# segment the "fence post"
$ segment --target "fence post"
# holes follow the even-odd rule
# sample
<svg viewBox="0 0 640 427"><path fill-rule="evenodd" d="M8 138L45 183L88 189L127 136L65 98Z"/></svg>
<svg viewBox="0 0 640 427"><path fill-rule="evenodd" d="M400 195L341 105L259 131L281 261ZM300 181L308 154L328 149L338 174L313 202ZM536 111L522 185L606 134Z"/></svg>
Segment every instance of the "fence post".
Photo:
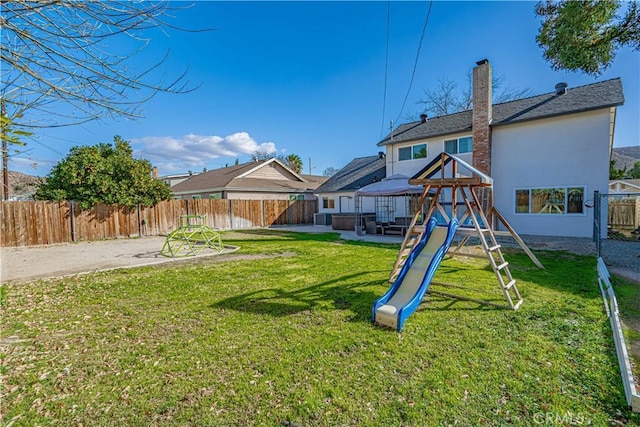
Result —
<svg viewBox="0 0 640 427"><path fill-rule="evenodd" d="M140 204L138 204L137 207L137 211L138 229L138 235L140 239L142 236L142 228L141 217Z"/></svg>
<svg viewBox="0 0 640 427"><path fill-rule="evenodd" d="M594 194L594 240L596 248L596 257L601 257L601 232L602 219L601 204L601 196L599 191L595 189Z"/></svg>
<svg viewBox="0 0 640 427"><path fill-rule="evenodd" d="M70 203L70 216L71 234L71 238L72 242L76 242L76 238L75 221L74 201L72 200L68 203Z"/></svg>
<svg viewBox="0 0 640 427"><path fill-rule="evenodd" d="M230 229L234 229L233 207L233 201L230 199L228 199L229 207L229 213L230 225Z"/></svg>
<svg viewBox="0 0 640 427"><path fill-rule="evenodd" d="M263 198L261 202L262 214L262 220L261 227L264 228L266 223L266 210L265 201Z"/></svg>

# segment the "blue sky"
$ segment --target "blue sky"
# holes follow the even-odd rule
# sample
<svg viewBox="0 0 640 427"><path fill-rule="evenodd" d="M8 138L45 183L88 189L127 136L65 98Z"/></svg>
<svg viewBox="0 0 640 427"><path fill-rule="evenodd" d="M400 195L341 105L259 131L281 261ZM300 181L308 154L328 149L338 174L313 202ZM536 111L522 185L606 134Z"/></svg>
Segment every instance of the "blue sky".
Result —
<svg viewBox="0 0 640 427"><path fill-rule="evenodd" d="M136 156L150 160L163 175L221 167L250 159L250 153L260 148L286 154L297 153L303 160L303 173L321 174L328 167L340 168L354 158L378 153L377 142L388 132L389 122L406 122L408 114L418 115L422 110L417 103L442 77L456 82L461 90L467 83L468 71L481 59L488 58L495 74L503 77L513 88L529 88L532 95L553 91L555 83L565 81L572 87L621 76L625 93L625 105L618 109L614 147L640 144L640 53L627 48L619 51L612 66L598 78L578 73L553 71L534 40L541 22L534 13L535 2L456 2L434 1L415 74L415 78L403 111L402 105L408 90L429 2L199 2L177 13L170 23L187 28L217 28L211 32L153 32L150 44L138 59L140 68L155 61L171 49L164 71L170 76L177 76L188 67L188 80L201 85L196 91L182 95L160 94L144 105L144 119L108 121L40 131L34 141L28 141L27 152L11 157L8 169L43 176L75 146L111 142L116 134L131 142ZM385 103L385 59L388 9L390 5L390 31ZM113 43L114 52L119 52L126 43Z"/></svg>

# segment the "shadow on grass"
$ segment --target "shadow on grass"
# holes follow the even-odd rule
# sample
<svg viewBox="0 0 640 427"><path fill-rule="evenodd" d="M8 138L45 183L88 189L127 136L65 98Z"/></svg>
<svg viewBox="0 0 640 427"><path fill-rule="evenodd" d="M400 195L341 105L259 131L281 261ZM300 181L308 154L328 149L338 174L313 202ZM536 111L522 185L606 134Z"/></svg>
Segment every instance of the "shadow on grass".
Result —
<svg viewBox="0 0 640 427"><path fill-rule="evenodd" d="M596 261L594 257L585 255L579 255L563 251L536 251L536 255L545 268L540 270L523 251L511 248L502 251L508 264L511 273L521 293L530 284L542 287L551 290L574 295L589 299L602 298L597 284ZM454 260L450 265L440 267L434 280L438 280L438 273L448 275L468 277L467 281L475 286L479 283L493 292L494 289L501 293L501 289L493 270L487 258L485 265L466 265Z"/></svg>
<svg viewBox="0 0 640 427"><path fill-rule="evenodd" d="M378 247L399 249L400 243L378 242L373 242L343 239L339 232L302 232L284 231L269 229L250 229L248 230L236 230L225 232L229 234L223 236L224 241L235 241L242 242L242 237L246 237L246 240L255 241L280 242L287 240L317 242L323 242L345 244L363 247Z"/></svg>
<svg viewBox="0 0 640 427"><path fill-rule="evenodd" d="M344 276L328 281L295 290L287 290L283 288L272 288L262 289L230 297L214 303L208 307L240 311L263 315L268 315L277 317L294 315L302 312L331 309L352 311L353 315L350 320L354 321L369 322L373 303L381 294L377 292L369 291L364 288L382 285L380 281L359 282L347 284L344 283L371 272L362 272Z"/></svg>

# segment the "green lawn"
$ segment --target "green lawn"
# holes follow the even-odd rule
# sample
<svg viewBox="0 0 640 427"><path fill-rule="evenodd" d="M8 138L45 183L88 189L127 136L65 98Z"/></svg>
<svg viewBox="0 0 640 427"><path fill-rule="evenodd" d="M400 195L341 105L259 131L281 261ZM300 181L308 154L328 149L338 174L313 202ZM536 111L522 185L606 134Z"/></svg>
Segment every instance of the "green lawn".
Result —
<svg viewBox="0 0 640 427"><path fill-rule="evenodd" d="M547 422L607 425L616 422L640 424L640 417L627 410L608 320L604 312L593 258L553 252L537 252L546 269L539 271L523 253L516 251L506 254L525 302L517 312L432 296L409 319L401 333L371 325L371 304L388 289L387 279L399 246L338 240L337 234L305 234L256 231L223 235L224 242L242 247L233 255L2 287L2 424L27 425L159 425L302 425L532 425ZM495 277L484 261L467 258L445 258L435 280L495 289Z"/></svg>

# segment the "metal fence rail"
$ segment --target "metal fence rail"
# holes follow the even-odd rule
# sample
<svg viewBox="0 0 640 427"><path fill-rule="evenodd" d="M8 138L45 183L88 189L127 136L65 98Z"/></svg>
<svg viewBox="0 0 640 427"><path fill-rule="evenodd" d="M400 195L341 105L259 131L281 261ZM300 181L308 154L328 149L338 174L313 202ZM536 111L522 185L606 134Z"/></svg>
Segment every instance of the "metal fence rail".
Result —
<svg viewBox="0 0 640 427"><path fill-rule="evenodd" d="M615 242L628 242L626 246L630 246L630 250L637 245L640 249L640 193L626 194L607 194L596 192L594 194L594 229L593 236L596 248L596 256L608 259L607 255L615 256L615 254L609 254L613 249L626 243L612 243Z"/></svg>

